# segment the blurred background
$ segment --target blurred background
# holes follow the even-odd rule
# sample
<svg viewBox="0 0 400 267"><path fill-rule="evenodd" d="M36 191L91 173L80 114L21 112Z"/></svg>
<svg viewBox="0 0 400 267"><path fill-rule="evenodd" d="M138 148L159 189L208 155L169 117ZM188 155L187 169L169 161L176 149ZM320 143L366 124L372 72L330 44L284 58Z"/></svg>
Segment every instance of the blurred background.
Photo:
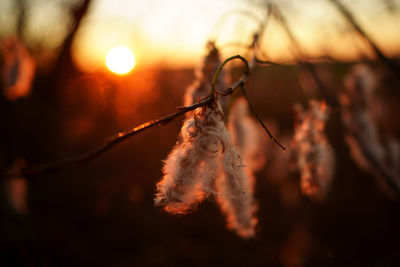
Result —
<svg viewBox="0 0 400 267"><path fill-rule="evenodd" d="M387 65L332 0L280 1L254 0L150 1L110 0L0 0L0 53L1 66L0 123L0 172L70 157L94 148L119 131L127 130L141 123L174 112L182 103L185 90L195 79L194 69L202 63L208 41L214 41L223 58L239 53L245 56L261 21L267 17L267 4L272 3L278 6L298 43L294 45L278 20L269 20L261 38L259 50L263 57L282 65L258 66L248 79L248 94L263 119L289 151L281 151L273 142L268 143L266 166L256 174L255 196L259 207L256 239L243 240L225 227L226 222L213 198L201 204L195 213L177 216L167 214L153 205L156 182L162 177L162 163L175 143L183 118L179 118L165 126L152 129L127 140L87 164L65 168L53 173L0 181L0 266L207 266L399 266L400 229L399 199L373 174L358 167L345 143L340 115L334 113L327 126L328 138L336 153L335 174L328 196L323 202L315 203L301 194L298 173L290 171L290 145L293 134L293 105L304 100L304 92L311 98L318 95L315 82L299 60L310 62L333 97L338 97L344 85L344 79L355 64L369 65L391 102L392 111L399 108L399 72L385 69ZM400 0L340 0L387 60L397 62L400 54ZM384 123L396 138L400 137L397 113L392 112ZM231 71L236 74L241 70L232 66Z"/></svg>

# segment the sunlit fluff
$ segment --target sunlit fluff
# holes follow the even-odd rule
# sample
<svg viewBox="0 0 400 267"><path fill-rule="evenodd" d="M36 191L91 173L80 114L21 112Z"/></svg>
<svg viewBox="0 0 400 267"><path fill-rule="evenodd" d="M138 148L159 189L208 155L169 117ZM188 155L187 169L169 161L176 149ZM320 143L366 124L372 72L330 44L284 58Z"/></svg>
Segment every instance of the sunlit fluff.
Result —
<svg viewBox="0 0 400 267"><path fill-rule="evenodd" d="M377 128L373 122L370 111L372 107L373 103L372 95L376 82L369 70L364 65L357 65L346 78L345 83L345 90L340 97L340 101L342 108L342 120L347 130L346 141L349 146L351 154L359 166L364 169L369 169L370 167L361 150L360 144L368 144L364 147L368 149L367 153L371 153L377 160L383 160L384 155L384 151L379 141Z"/></svg>
<svg viewBox="0 0 400 267"><path fill-rule="evenodd" d="M211 107L203 107L196 109L192 117L186 119L180 133L180 139L167 158L163 170L164 176L157 186L157 191L154 204L164 207L167 212L176 213L186 213L192 210L211 193L216 195L222 211L227 215L228 227L234 230L243 237L250 237L254 235L254 229L256 222L254 215L256 209L252 195L253 180L244 167L241 157L231 142L229 134L223 121L223 116L220 105L216 103Z"/></svg>
<svg viewBox="0 0 400 267"><path fill-rule="evenodd" d="M195 75L195 81L188 87L186 92L184 96L184 105L188 106L200 100L208 95L211 87L210 85L214 75L221 63L219 51L218 50L213 43L209 43L208 47L209 51L207 55L204 58L201 66L196 70ZM222 91L225 86L223 71L222 70L217 79L215 86L217 90ZM190 116L190 113L187 113L187 116Z"/></svg>
<svg viewBox="0 0 400 267"><path fill-rule="evenodd" d="M231 136L232 143L238 148L245 164L247 166L254 171L261 169L264 165L266 160L266 145L267 145L264 131L260 125L255 119L250 116L249 111L248 104L245 98L239 97L233 104L229 114L228 123L228 129Z"/></svg>
<svg viewBox="0 0 400 267"><path fill-rule="evenodd" d="M342 120L346 129L346 134L345 139L350 149L351 154L356 163L365 170L371 171L379 177L381 172L385 172L388 177L393 180L395 184L400 187L399 165L400 161L399 157L400 149L399 143L395 138L388 136L385 138L380 138L379 125L376 120L380 116L376 116L379 112L381 107L385 105L385 102L379 103L383 99L378 99L376 95L377 81L373 72L366 65L356 65L347 76L345 82L345 89L340 98L342 110Z"/></svg>
<svg viewBox="0 0 400 267"><path fill-rule="evenodd" d="M185 213L191 210L211 192L214 180L219 171L220 156L224 148L221 129L222 115L219 108L203 107L196 109L193 117L186 119L180 133L180 139L165 161L163 169L164 177L157 185L157 192L155 200L155 204L164 207L166 211L173 213Z"/></svg>
<svg viewBox="0 0 400 267"><path fill-rule="evenodd" d="M0 51L2 52L4 61L2 71L3 93L6 98L10 100L15 100L22 97L27 97L30 93L35 71L35 63L29 51L23 43L16 38L8 38L0 44Z"/></svg>
<svg viewBox="0 0 400 267"><path fill-rule="evenodd" d="M243 166L242 160L238 152L229 141L222 159L223 170L218 177L216 181L217 199L221 209L227 216L227 223L228 228L236 231L239 236L246 238L251 237L255 235L255 227L257 223L257 219L255 216L257 206L253 197L254 185L254 177L250 169ZM227 133L226 136L230 137Z"/></svg>
<svg viewBox="0 0 400 267"><path fill-rule="evenodd" d="M28 185L26 179L22 177L16 177L5 181L5 191L9 204L13 210L17 213L22 214L26 214L28 211L27 199L28 189ZM10 171L17 170L23 168L26 164L24 158L18 158L14 163Z"/></svg>
<svg viewBox="0 0 400 267"><path fill-rule="evenodd" d="M301 189L303 193L316 200L320 200L324 199L329 189L333 177L334 167L334 156L333 151L325 135L324 130L328 116L329 110L325 102L310 101L308 110L304 111L300 106L296 106L295 110L297 114L298 122L295 126L295 132L292 144L296 159L297 166L301 174Z"/></svg>

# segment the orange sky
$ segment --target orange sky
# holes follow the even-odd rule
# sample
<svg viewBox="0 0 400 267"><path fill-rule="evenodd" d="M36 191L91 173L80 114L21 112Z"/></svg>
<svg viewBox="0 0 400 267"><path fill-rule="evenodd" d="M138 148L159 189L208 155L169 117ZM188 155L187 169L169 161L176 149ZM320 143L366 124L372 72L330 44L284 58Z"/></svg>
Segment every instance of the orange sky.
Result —
<svg viewBox="0 0 400 267"><path fill-rule="evenodd" d="M76 60L83 69L90 70L104 66L104 57L110 48L117 45L124 45L132 49L135 54L138 66L147 66L155 64L163 64L174 67L191 66L199 61L204 51L204 46L210 36L216 22L224 13L234 10L245 10L253 12L260 17L264 15L264 10L246 1L236 0L203 0L199 1L161 0L134 1L130 0L97 0L92 7L91 11L79 33L74 46ZM316 56L327 52L340 59L349 60L354 58L363 50L365 54L368 49L361 41L355 41L349 29L333 7L326 1L307 0L299 1L288 1L283 1L283 10L288 15L290 24L303 45L305 51ZM362 0L346 1L341 0L352 10L357 10L357 18L371 34L378 44L382 46L389 55L398 53L400 45L400 12L388 13L381 1L375 0ZM223 26L218 38L220 44L231 42L248 42L257 25L251 20L243 16L236 15L227 20ZM272 22L268 27L266 37L263 41L265 52L274 60L288 60L292 57L288 47L288 41L280 26ZM237 53L237 51L228 51L228 53Z"/></svg>
<svg viewBox="0 0 400 267"><path fill-rule="evenodd" d="M210 37L216 23L221 16L232 10L243 10L252 12L262 19L266 11L253 3L266 2L261 0L114 0L94 0L74 42L73 49L74 58L81 69L89 71L105 68L105 59L107 51L115 46L122 45L129 47L135 55L137 68L157 64L169 67L191 67L199 62L204 52L205 44ZM317 56L327 53L342 60L350 60L368 52L368 48L359 40L355 40L351 30L346 24L333 6L326 0L270 0L279 4L286 15L293 31L301 42L304 50L310 55ZM385 0L394 3L395 12L388 12L383 0L340 0L354 13L365 29L388 55L400 55L400 0ZM45 40L48 47L54 48L60 43L68 23L68 17L60 8L60 3L43 0L36 0L30 12L30 20L28 24L32 29L27 29L28 41ZM218 45L235 42L248 43L257 26L254 21L241 15L235 15L226 20L218 34ZM273 61L288 61L292 56L287 38L279 25L273 22L268 25L263 44L263 50ZM0 4L0 24L2 35L7 35L7 26L11 23L6 15L10 13L7 9L12 6L13 0L2 0ZM243 53L243 51L224 49L225 54Z"/></svg>

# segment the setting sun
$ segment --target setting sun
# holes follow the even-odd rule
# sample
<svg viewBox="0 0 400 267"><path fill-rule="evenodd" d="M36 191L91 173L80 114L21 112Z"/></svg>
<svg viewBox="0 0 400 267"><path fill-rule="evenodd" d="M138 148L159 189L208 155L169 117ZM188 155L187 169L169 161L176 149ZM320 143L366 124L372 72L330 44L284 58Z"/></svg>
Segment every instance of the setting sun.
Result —
<svg viewBox="0 0 400 267"><path fill-rule="evenodd" d="M117 74L125 74L132 70L135 65L135 58L133 54L127 47L122 46L118 46L113 48L107 53L106 60L106 64L110 71L111 71Z"/></svg>

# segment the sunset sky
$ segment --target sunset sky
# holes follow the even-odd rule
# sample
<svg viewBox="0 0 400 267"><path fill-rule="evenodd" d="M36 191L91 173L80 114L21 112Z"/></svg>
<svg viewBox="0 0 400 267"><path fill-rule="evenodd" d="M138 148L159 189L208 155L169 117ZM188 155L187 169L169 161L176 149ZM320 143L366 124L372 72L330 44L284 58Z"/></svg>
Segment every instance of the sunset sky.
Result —
<svg viewBox="0 0 400 267"><path fill-rule="evenodd" d="M102 64L105 53L112 47L116 45L125 45L133 50L137 60L137 65L167 64L175 67L190 66L199 61L204 51L204 47L212 32L218 19L225 13L235 10L243 10L251 12L262 19L266 11L258 4L264 1L224 0L209 0L193 1L171 0L167 1L159 0L140 1L124 0L115 1L111 0L96 0L75 43L75 53L78 63L85 68L95 68ZM302 1L288 1L274 1L281 4L295 33L304 45L304 50L310 54L316 56L327 53L344 60L350 60L356 58L360 50L367 54L368 50L361 41L355 41L350 29L333 6L327 1L306 0ZM355 12L359 20L390 56L400 51L400 18L398 10L390 13L383 1L375 0L364 1L343 1L351 10ZM223 23L218 35L218 43L221 45L232 42L248 43L257 26L254 21L238 13L230 17ZM288 47L288 41L280 26L272 22L267 29L267 33L264 42L264 48L267 54L273 59L282 61L292 59ZM393 1L394 6L399 8L399 1ZM231 53L238 52L230 50Z"/></svg>
<svg viewBox="0 0 400 267"><path fill-rule="evenodd" d="M132 50L135 56L137 67L147 67L155 64L175 68L192 66L198 63L205 50L205 45L210 38L220 17L229 12L240 10L253 13L260 18L265 18L265 9L262 5L267 1L259 0L194 0L190 1L178 0L94 0L74 41L73 50L74 59L82 70L90 71L104 68L106 54L114 46L125 46ZM313 56L328 54L342 60L354 60L361 54L368 54L368 48L360 39L354 38L351 28L345 22L332 4L325 0L281 0L276 2L288 18L290 26L308 55ZM400 0L342 0L388 56L400 55ZM65 11L66 3L80 3L76 0L56 1L35 0L29 2L29 26L26 37L34 44L45 42L44 47L56 48L62 38L69 21ZM253 20L236 12L223 21L217 35L217 45L232 43L248 43L257 26ZM288 39L280 26L275 21L270 22L263 40L263 50L272 60L285 61L293 59ZM15 18L10 17L13 1L9 0L2 0L0 4L0 39L13 31L10 22L15 23ZM243 52L242 50L224 49L225 54Z"/></svg>
<svg viewBox="0 0 400 267"><path fill-rule="evenodd" d="M119 1L99 0L94 3L88 17L77 38L75 45L77 62L86 55L91 61L81 60L95 67L104 61L99 55L104 55L112 47L116 45L124 45L133 50L137 60L137 65L151 65L155 63L171 64L179 66L185 66L194 64L204 52L204 47L213 29L215 23L221 15L231 10L240 9L246 6L242 1L223 0L217 1L210 0L196 1L186 1L176 0L164 1L160 0L138 1L123 0Z"/></svg>

